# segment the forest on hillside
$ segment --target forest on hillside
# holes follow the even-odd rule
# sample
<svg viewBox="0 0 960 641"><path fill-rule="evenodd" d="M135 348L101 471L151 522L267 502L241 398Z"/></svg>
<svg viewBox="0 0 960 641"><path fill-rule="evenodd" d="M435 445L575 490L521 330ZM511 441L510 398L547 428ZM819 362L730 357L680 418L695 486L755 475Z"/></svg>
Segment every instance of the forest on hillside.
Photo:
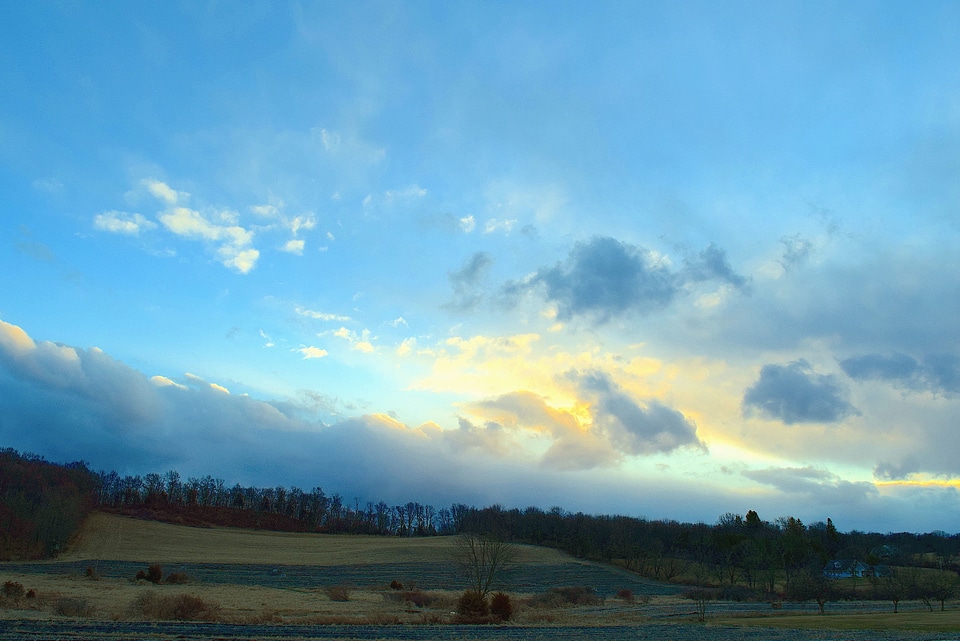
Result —
<svg viewBox="0 0 960 641"><path fill-rule="evenodd" d="M336 493L328 495L322 488L228 486L223 480L208 476L183 479L176 471L127 476L112 472L93 472L86 463L54 464L38 456L0 449L0 560L55 557L92 509L189 525L218 525L290 531L365 534L388 536L425 536L473 533L514 542L550 546L580 557L620 564L643 575L667 581L682 577L704 585L742 585L756 591L773 592L779 582L804 572L818 576L829 561L841 560L871 568L898 566L926 567L954 573L957 568L960 538L946 533L875 533L838 531L830 519L808 524L788 515L765 521L752 509L744 515L725 513L713 524L644 519L630 516L572 513L560 508L506 508L497 504L481 508L459 504L439 508L415 501L393 506L383 502L348 501Z"/></svg>

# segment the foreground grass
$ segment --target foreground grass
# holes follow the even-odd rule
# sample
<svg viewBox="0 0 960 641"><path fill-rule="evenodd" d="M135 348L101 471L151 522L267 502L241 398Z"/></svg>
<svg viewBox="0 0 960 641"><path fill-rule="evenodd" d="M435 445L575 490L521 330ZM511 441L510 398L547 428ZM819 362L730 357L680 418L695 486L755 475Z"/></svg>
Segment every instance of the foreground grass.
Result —
<svg viewBox="0 0 960 641"><path fill-rule="evenodd" d="M933 632L960 632L960 610L932 611L919 611L897 613L831 614L774 615L753 617L712 617L710 623L716 625L751 626L812 630L869 630L892 631Z"/></svg>
<svg viewBox="0 0 960 641"><path fill-rule="evenodd" d="M371 576L368 586L351 586L349 601L332 600L325 585L306 588L276 587L251 583L238 584L188 583L184 585L154 584L129 578L99 578L94 570L97 561L124 561L146 565L156 563L173 572L179 564L277 565L320 566L443 562L452 559L456 544L453 537L402 538L369 536L284 533L216 527L210 528L188 527L101 513L92 514L68 549L58 557L57 562L89 562L94 575L42 573L17 574L0 567L0 581L14 581L37 594L36 598L0 603L0 618L42 618L58 616L63 604L82 604L83 618L106 620L140 620L154 616L144 611L145 598L161 603L185 597L201 599L210 605L211 619L228 623L304 623L395 624L442 623L452 621L459 592L430 589L431 606L414 607L387 586L394 577ZM521 606L525 595L515 593L517 623L538 625L570 621L596 624L601 613L542 611ZM535 570L545 565L581 563L558 551L534 546L518 546L518 564ZM640 621L640 614L631 614L626 621Z"/></svg>

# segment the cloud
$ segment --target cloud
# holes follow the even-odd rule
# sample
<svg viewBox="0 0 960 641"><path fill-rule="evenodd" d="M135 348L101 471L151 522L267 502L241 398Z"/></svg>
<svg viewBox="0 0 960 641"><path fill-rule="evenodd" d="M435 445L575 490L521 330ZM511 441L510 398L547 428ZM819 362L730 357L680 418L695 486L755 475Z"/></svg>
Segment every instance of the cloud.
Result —
<svg viewBox="0 0 960 641"><path fill-rule="evenodd" d="M785 270L789 270L806 262L815 251L813 243L809 240L799 234L788 236L784 236L779 240L783 247L783 253L780 262L782 266Z"/></svg>
<svg viewBox="0 0 960 641"><path fill-rule="evenodd" d="M201 240L216 246L216 252L222 264L239 272L245 274L252 270L259 257L259 251L251 247L255 234L234 223L235 215L228 212L220 212L217 216L221 221L211 221L199 211L185 207L173 207L160 214L159 219L166 229L176 235L187 238Z"/></svg>
<svg viewBox="0 0 960 641"><path fill-rule="evenodd" d="M621 459L620 455L599 433L591 432L588 425L582 425L578 417L570 411L550 405L544 397L526 390L519 390L463 406L472 414L483 418L485 423L527 432L549 436L549 445L541 459L542 465L550 469L569 470L582 470L613 465Z"/></svg>
<svg viewBox="0 0 960 641"><path fill-rule="evenodd" d="M723 281L738 287L745 283L745 279L735 273L728 263L723 251L712 245L687 262L684 270L674 270L666 258L644 248L619 241L613 238L599 236L575 245L566 261L549 268L541 268L533 277L509 283L503 289L509 299L530 290L542 289L548 301L558 306L558 318L564 320L577 316L591 316L601 323L629 312L648 313L666 308L681 294L685 286L708 281Z"/></svg>
<svg viewBox="0 0 960 641"><path fill-rule="evenodd" d="M304 360L324 358L324 357L329 356L327 350L312 346L302 346L295 350L303 355Z"/></svg>
<svg viewBox="0 0 960 641"><path fill-rule="evenodd" d="M889 461L883 461L878 463L873 472L875 478L886 481L897 480L903 480L922 470L922 469L915 457L907 457L903 460L896 463Z"/></svg>
<svg viewBox="0 0 960 641"><path fill-rule="evenodd" d="M356 416L329 425L313 418L318 409L314 403L270 402L224 393L224 388L194 375L185 375L180 383L161 375L150 378L94 348L85 350L33 339L19 327L0 321L0 443L23 451L38 452L55 461L87 460L94 469L114 470L126 475L177 469L184 477L208 474L232 484L320 486L353 498L394 502L417 500L439 505L461 502L482 505L513 498L525 502L557 502L576 487L522 463L505 463L467 445L470 438L495 437L495 429L488 425L486 434L445 433L432 423L412 428L384 415ZM311 391L306 396L325 398L322 392Z"/></svg>
<svg viewBox="0 0 960 641"><path fill-rule="evenodd" d="M475 229L476 225L476 221L472 215L468 215L459 219L459 226L461 230L465 233L471 233Z"/></svg>
<svg viewBox="0 0 960 641"><path fill-rule="evenodd" d="M747 282L746 278L736 273L730 265L724 252L712 243L694 257L685 260L685 280L692 282L702 282L714 280L725 282L738 288L744 287Z"/></svg>
<svg viewBox="0 0 960 641"><path fill-rule="evenodd" d="M116 211L108 211L97 215L94 219L94 228L103 231L128 235L139 235L142 230L149 230L157 228L157 224L138 213L131 213Z"/></svg>
<svg viewBox="0 0 960 641"><path fill-rule="evenodd" d="M561 506L572 510L639 513L658 518L695 519L748 503L763 513L787 509L802 517L822 514L822 506L845 497L855 503L843 506L847 520L887 528L915 529L944 527L942 515L955 512L956 492L938 488L890 486L879 499L870 484L847 482L815 468L773 468L744 474L776 492L741 494L703 479L668 478L609 465L622 457L607 440L581 425L574 412L554 407L543 397L530 393L510 395L489 407L503 417L517 416L514 426L491 418L476 420L464 416L454 428L442 429L430 422L413 428L379 413L325 422L319 416L355 409L320 389L303 390L296 399L263 401L244 395L228 395L196 375L149 377L95 348L84 349L33 339L20 327L0 321L0 443L23 451L38 452L55 461L85 460L94 468L136 474L176 469L183 477L209 475L242 485L320 487L344 496L393 503L415 500L438 506L452 503ZM552 438L538 466L523 441L537 442L538 434ZM541 432L522 431L521 424L542 425Z"/></svg>
<svg viewBox="0 0 960 641"><path fill-rule="evenodd" d="M240 273L249 273L255 266L260 256L259 251L253 247L254 233L238 224L238 214L227 210L211 210L203 212L182 205L189 199L189 193L176 191L165 183L154 179L143 179L140 184L155 198L161 201L166 207L158 215L158 219L165 229L177 236L200 241L213 248L218 259L223 265ZM93 222L95 228L104 231L127 235L139 235L142 231L156 229L158 224L137 213L131 213L112 210L96 215ZM296 251L296 245L288 245L285 250Z"/></svg>
<svg viewBox="0 0 960 641"><path fill-rule="evenodd" d="M396 355L402 357L411 354L417 346L417 340L413 337L408 337L402 341L395 351Z"/></svg>
<svg viewBox="0 0 960 641"><path fill-rule="evenodd" d="M592 371L587 373L569 372L562 378L575 384L579 393L575 408L557 407L543 396L528 390L518 390L462 406L467 413L482 419L484 423L549 438L549 443L541 458L541 464L549 469L580 470L618 465L627 456L644 456L670 453L682 447L690 447L704 451L705 447L696 434L696 426L681 413L653 400L642 404L634 400L604 372ZM473 425L473 431L482 429Z"/></svg>
<svg viewBox="0 0 960 641"><path fill-rule="evenodd" d="M458 417L458 428L443 433L442 437L451 449L461 452L470 452L491 453L497 456L507 457L516 451L513 437L503 426L493 421L489 421L482 425L477 425L463 417Z"/></svg>
<svg viewBox="0 0 960 641"><path fill-rule="evenodd" d="M847 375L856 380L878 380L891 383L900 388L914 390L921 390L933 393L954 394L960 392L960 357L949 353L927 354L921 363L911 356L900 353L885 354L873 353L845 359L840 362L840 366Z"/></svg>
<svg viewBox="0 0 960 641"><path fill-rule="evenodd" d="M786 494L801 494L815 503L826 505L852 507L877 497L880 493L872 483L847 481L826 470L808 466L800 467L770 468L759 470L749 470L742 472L743 476L759 483L771 486Z"/></svg>
<svg viewBox="0 0 960 641"><path fill-rule="evenodd" d="M347 341L350 345L351 349L365 353L372 353L376 351L371 341L377 337L371 337L371 332L366 328L359 333L342 326L333 332L334 335Z"/></svg>
<svg viewBox="0 0 960 641"><path fill-rule="evenodd" d="M282 251L298 255L302 255L305 244L305 241L301 239L291 239L285 243L282 247Z"/></svg>
<svg viewBox="0 0 960 641"><path fill-rule="evenodd" d="M467 259L459 270L447 273L454 293L454 299L445 305L446 308L458 311L468 311L475 308L483 299L483 294L479 288L489 272L494 262L493 256L486 252L476 252Z"/></svg>
<svg viewBox="0 0 960 641"><path fill-rule="evenodd" d="M696 425L681 413L654 400L649 401L643 406L633 399L605 373L598 371L573 375L578 381L581 392L592 401L590 411L593 421L594 429L601 428L620 452L631 455L646 455L671 452L682 447L689 446L706 451L705 447L698 437Z"/></svg>
<svg viewBox="0 0 960 641"><path fill-rule="evenodd" d="M484 230L484 234L489 234L497 232L502 232L507 235L511 232L518 222L516 219L502 220L494 219L490 219L485 223Z"/></svg>
<svg viewBox="0 0 960 641"><path fill-rule="evenodd" d="M64 184L58 179L54 177L46 177L36 179L30 184L35 190L52 194L59 194L63 192L64 188Z"/></svg>
<svg viewBox="0 0 960 641"><path fill-rule="evenodd" d="M427 195L427 190L416 184L412 184L404 188L396 190L387 190L384 194L388 201L410 201L422 198Z"/></svg>
<svg viewBox="0 0 960 641"><path fill-rule="evenodd" d="M153 179L144 179L140 183L146 187L150 194L169 205L174 205L189 198L189 194L185 192L178 192L159 180Z"/></svg>
<svg viewBox="0 0 960 641"><path fill-rule="evenodd" d="M754 410L758 410L764 417L779 420L786 424L805 423L835 423L859 412L845 399L846 393L835 376L815 373L807 361L802 359L785 365L768 364L764 366L756 383L745 391L742 404L744 415L748 415Z"/></svg>
<svg viewBox="0 0 960 641"><path fill-rule="evenodd" d="M322 321L327 321L348 322L352 320L350 317L342 315L317 311L296 307L295 312L300 315Z"/></svg>

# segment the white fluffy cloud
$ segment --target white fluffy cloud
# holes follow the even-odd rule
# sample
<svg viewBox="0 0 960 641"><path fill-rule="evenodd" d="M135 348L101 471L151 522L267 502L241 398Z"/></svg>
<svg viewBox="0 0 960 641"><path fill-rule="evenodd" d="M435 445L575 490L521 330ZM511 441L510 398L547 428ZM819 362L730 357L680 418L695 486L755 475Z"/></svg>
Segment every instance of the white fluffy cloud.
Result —
<svg viewBox="0 0 960 641"><path fill-rule="evenodd" d="M141 231L155 229L157 224L138 213L130 213L112 210L97 215L94 219L94 227L98 230L127 235L139 235Z"/></svg>

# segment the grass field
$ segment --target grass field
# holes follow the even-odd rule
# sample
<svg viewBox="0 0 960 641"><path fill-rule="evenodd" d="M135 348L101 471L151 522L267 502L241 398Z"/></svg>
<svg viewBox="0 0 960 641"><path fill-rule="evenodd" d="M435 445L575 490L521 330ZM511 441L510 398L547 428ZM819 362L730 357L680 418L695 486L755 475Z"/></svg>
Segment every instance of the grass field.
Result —
<svg viewBox="0 0 960 641"><path fill-rule="evenodd" d="M54 561L0 565L0 582L14 582L33 592L34 597L0 598L0 619L57 621L65 616L84 621L127 622L180 618L158 607L180 599L204 606L191 618L227 624L343 624L360 625L449 623L464 583L453 562L455 540L447 537L408 538L263 532L221 528L195 528L96 513L90 517L71 546ZM680 587L648 581L620 569L579 560L552 549L518 545L517 566L504 581L517 609L513 623L528 626L652 626L693 622L693 604L679 596ZM709 603L708 626L691 626L718 640L720 629L744 631L739 638L754 638L746 630L806 630L788 638L872 638L865 630L883 630L886 639L902 631L902 638L960 638L960 612L953 603L946 613L921 611L919 604L902 603L899 615L881 611L876 603L869 612L858 611L856 604L836 604L834 611L820 617L812 604L785 604L782 611L773 612L763 604ZM530 597L556 587L586 584L606 599L600 604L555 608L533 603ZM135 579L136 571L156 562L167 572L182 572L190 578L185 584L152 583ZM407 593L427 598L418 604L389 587L391 580L402 580ZM614 596L620 588L627 588L640 598L634 603ZM329 588L347 588L347 600L332 598ZM771 632L756 638L779 638Z"/></svg>
<svg viewBox="0 0 960 641"><path fill-rule="evenodd" d="M169 564L184 563L212 563L332 566L349 564L412 563L430 562L451 558L455 541L450 537L402 538L375 536L288 533L224 528L193 528L97 513L88 519L76 540L58 560L111 560ZM552 549L530 546L519 546L519 562L533 564L567 563L570 558Z"/></svg>
<svg viewBox="0 0 960 641"><path fill-rule="evenodd" d="M34 600L24 598L0 610L0 617L44 616L57 609L58 602L83 603L89 616L110 620L138 619L144 616L136 604L148 594L170 597L193 594L216 606L216 620L234 622L418 623L448 621L463 586L454 569L455 540L450 537L405 538L265 532L220 528L194 528L96 513L90 517L70 547L57 560L24 564L0 564L0 580L17 582L38 595ZM612 592L627 584L640 594L650 583L623 571L577 560L553 549L518 545L517 568L511 573L523 592L545 591L553 582L586 578ZM532 622L595 620L595 615L587 611L537 612L519 606L523 595L515 592L518 620ZM167 572L185 572L191 582L175 585L134 580L136 571L156 562ZM389 583L396 579L427 594L430 604L421 608L401 599L401 592L389 589ZM330 599L329 587L348 586L348 601ZM621 612L622 622L640 620L640 613Z"/></svg>

